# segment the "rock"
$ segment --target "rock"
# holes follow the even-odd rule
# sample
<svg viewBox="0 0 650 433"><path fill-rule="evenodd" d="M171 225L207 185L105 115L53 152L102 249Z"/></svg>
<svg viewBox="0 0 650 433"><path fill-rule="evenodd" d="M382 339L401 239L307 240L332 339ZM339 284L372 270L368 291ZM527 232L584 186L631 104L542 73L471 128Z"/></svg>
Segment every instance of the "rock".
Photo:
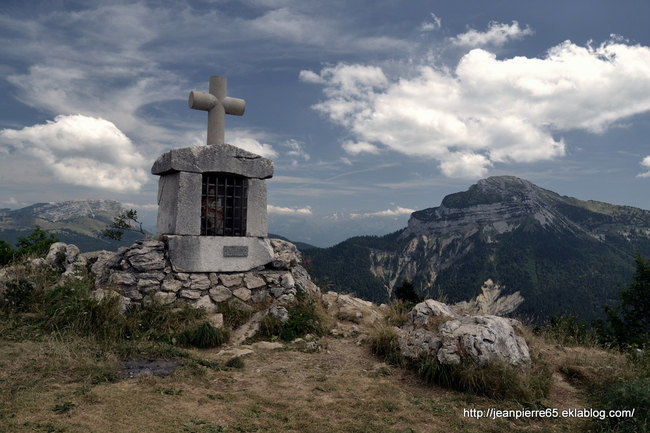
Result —
<svg viewBox="0 0 650 433"><path fill-rule="evenodd" d="M459 364L462 357L468 356L478 365L483 367L493 360L498 360L514 366L530 367L531 361L527 345L524 339L515 335L514 330L506 318L495 316L463 316L440 325L439 336L442 342L442 346L439 350L437 356L439 362L446 364Z"/></svg>
<svg viewBox="0 0 650 433"><path fill-rule="evenodd" d="M277 342L273 342L261 341L259 342L254 343L251 345L254 349L259 350L270 350L281 349L285 347L284 344Z"/></svg>
<svg viewBox="0 0 650 433"><path fill-rule="evenodd" d="M200 298L201 296L201 291L188 289L185 289L180 291L180 296L187 299L196 300Z"/></svg>
<svg viewBox="0 0 650 433"><path fill-rule="evenodd" d="M405 356L410 358L417 359L422 355L433 356L437 356L438 351L442 345L442 343L435 333L422 329L412 329L406 330L398 328L395 328L398 334L398 343L400 348L400 352Z"/></svg>
<svg viewBox="0 0 650 433"><path fill-rule="evenodd" d="M242 285L243 274L219 274L219 281L220 279L222 285L229 288L237 286L238 287Z"/></svg>
<svg viewBox="0 0 650 433"><path fill-rule="evenodd" d="M137 281L136 277L133 273L125 272L112 272L108 280L108 284L119 285L124 285L131 286L135 285Z"/></svg>
<svg viewBox="0 0 650 433"><path fill-rule="evenodd" d="M408 315L409 322L424 325L429 325L429 317L433 316L445 318L455 318L459 316L447 305L431 299L425 301L416 305Z"/></svg>
<svg viewBox="0 0 650 433"><path fill-rule="evenodd" d="M494 361L499 361L514 366L529 368L531 363L528 347L524 339L516 335L509 319L496 316L462 316L455 313L445 304L430 299L415 306L408 316L408 323L397 329L400 352L406 357L417 358L422 355L435 356L441 364L457 365L465 358L482 367ZM432 323L431 317L447 319L433 330L424 328Z"/></svg>
<svg viewBox="0 0 650 433"><path fill-rule="evenodd" d="M276 318L282 322L286 322L289 318L289 314L287 309L283 307L279 306L273 306L268 310L268 314Z"/></svg>
<svg viewBox="0 0 650 433"><path fill-rule="evenodd" d="M265 286L266 286L266 283L263 278L260 277L252 274L247 274L244 278L244 283L246 287L247 288L251 290Z"/></svg>
<svg viewBox="0 0 650 433"><path fill-rule="evenodd" d="M251 290L250 290L246 288L242 287L232 291L233 295L245 302L249 300L251 297Z"/></svg>
<svg viewBox="0 0 650 433"><path fill-rule="evenodd" d="M233 296L232 292L227 288L223 286L217 286L210 289L209 294L213 301L219 303L227 300Z"/></svg>
<svg viewBox="0 0 650 433"><path fill-rule="evenodd" d="M211 285L211 282L207 275L202 273L194 274L190 275L191 286L190 284L191 289L196 290L200 290L200 291L209 289Z"/></svg>
<svg viewBox="0 0 650 433"><path fill-rule="evenodd" d="M135 269L140 272L147 272L157 270L163 270L166 266L166 260L164 254L165 245L162 241L152 240L144 240L142 239L137 241L134 245L125 251L123 256L131 265Z"/></svg>
<svg viewBox="0 0 650 433"><path fill-rule="evenodd" d="M291 273L286 273L286 274L282 276L281 284L282 286L283 287L287 289L291 289L295 287L295 281Z"/></svg>
<svg viewBox="0 0 650 433"><path fill-rule="evenodd" d="M208 321L214 326L218 328L222 328L223 326L224 319L223 318L223 314L221 313L215 313L217 314L213 314L208 317Z"/></svg>
<svg viewBox="0 0 650 433"><path fill-rule="evenodd" d="M193 304L192 305L196 308L204 309L208 312L214 312L216 311L216 307L212 301L209 295L204 295L199 298L198 301Z"/></svg>
<svg viewBox="0 0 650 433"><path fill-rule="evenodd" d="M229 348L227 349L221 350L221 351L217 353L217 356L240 357L242 357L256 353L252 349L248 348Z"/></svg>
<svg viewBox="0 0 650 433"><path fill-rule="evenodd" d="M301 259L301 255L296 246L288 242L277 239L269 239L274 252L274 259L271 265L277 269L285 269L289 270L300 263Z"/></svg>
<svg viewBox="0 0 650 433"><path fill-rule="evenodd" d="M162 282L161 286L161 290L167 292L177 292L181 289L182 285L181 281L176 280L172 274L166 276Z"/></svg>
<svg viewBox="0 0 650 433"><path fill-rule="evenodd" d="M153 298L161 303L165 305L173 303L177 298L175 293L171 292L157 292L153 294Z"/></svg>
<svg viewBox="0 0 650 433"><path fill-rule="evenodd" d="M147 293L151 293L156 292L160 290L161 284L158 280L154 279L140 279L137 283L137 287L140 292Z"/></svg>
<svg viewBox="0 0 650 433"><path fill-rule="evenodd" d="M61 242L56 242L50 246L48 253L45 258L45 262L55 267L59 268L68 273L67 275L73 275L76 270L84 267L87 262L85 257L80 255L80 251L78 247L74 245Z"/></svg>

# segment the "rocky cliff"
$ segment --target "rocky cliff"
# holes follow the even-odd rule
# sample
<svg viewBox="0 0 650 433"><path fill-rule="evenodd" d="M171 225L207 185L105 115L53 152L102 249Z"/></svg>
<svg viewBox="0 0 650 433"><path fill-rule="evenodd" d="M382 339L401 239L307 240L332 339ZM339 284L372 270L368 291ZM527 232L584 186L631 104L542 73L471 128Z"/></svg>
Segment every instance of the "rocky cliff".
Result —
<svg viewBox="0 0 650 433"><path fill-rule="evenodd" d="M578 312L586 318L597 318L602 312L602 304L616 302L616 285L628 283L633 270L633 255L637 250L650 255L650 211L563 196L539 187L526 180L510 176L497 176L481 180L466 191L446 196L440 206L413 212L405 230L379 238L364 237L354 238L330 249L331 256L350 254L343 261L365 263L369 272L353 279L318 268L326 260L333 260L325 253L314 252L315 274L320 277L328 276L339 290L350 291L376 301L388 300L394 287L406 279L411 280L422 295L436 297L441 294L456 302L479 295L482 283L488 279L505 287L504 295L520 291L525 300L521 308L528 315L546 317L552 314ZM348 284L356 279L359 284Z"/></svg>

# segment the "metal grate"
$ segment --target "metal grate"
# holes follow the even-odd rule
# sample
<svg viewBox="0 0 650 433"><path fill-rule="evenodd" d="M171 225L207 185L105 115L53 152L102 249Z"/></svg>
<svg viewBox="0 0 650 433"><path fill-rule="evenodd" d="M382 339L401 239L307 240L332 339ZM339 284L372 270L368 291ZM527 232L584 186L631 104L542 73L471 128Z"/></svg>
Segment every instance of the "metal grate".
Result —
<svg viewBox="0 0 650 433"><path fill-rule="evenodd" d="M208 173L203 174L201 212L201 234L211 236L246 236L248 187L248 182L246 178L220 174Z"/></svg>

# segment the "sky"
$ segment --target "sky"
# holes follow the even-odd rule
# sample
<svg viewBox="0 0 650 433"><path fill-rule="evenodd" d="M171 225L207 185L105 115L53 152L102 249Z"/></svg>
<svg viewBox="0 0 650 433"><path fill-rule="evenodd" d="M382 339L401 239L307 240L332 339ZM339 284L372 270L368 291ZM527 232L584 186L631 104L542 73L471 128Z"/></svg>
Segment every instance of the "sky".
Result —
<svg viewBox="0 0 650 433"><path fill-rule="evenodd" d="M589 0L533 1L316 0L30 1L4 0L0 13L0 208L17 209L34 203L84 199L115 199L134 209L149 226L155 226L158 178L149 172L155 159L167 150L206 144L207 113L187 108L189 91L207 92L210 75L228 77L228 95L247 100L244 116L226 116L226 142L274 160L275 176L268 181L269 232L327 247L353 234L385 233L405 226L411 212L439 205L443 198L491 175L515 175L563 195L650 209L650 31L647 24L650 2Z"/></svg>

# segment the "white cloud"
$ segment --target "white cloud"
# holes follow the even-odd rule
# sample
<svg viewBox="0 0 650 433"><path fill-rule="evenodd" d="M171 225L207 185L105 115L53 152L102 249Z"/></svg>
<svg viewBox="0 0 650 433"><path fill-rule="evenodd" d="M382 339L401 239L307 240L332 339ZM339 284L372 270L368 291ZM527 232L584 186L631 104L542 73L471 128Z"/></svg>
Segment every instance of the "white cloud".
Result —
<svg viewBox="0 0 650 433"><path fill-rule="evenodd" d="M433 13L431 13L432 21L425 21L420 25L419 30L422 32L428 32L440 29L441 25L441 19L438 17Z"/></svg>
<svg viewBox="0 0 650 433"><path fill-rule="evenodd" d="M376 146L367 142L361 142L345 141L342 145L343 149L350 155L358 155L359 153L363 153L378 154L380 149Z"/></svg>
<svg viewBox="0 0 650 433"><path fill-rule="evenodd" d="M55 177L66 183L123 192L128 191L138 191L149 179L149 175L143 167L146 163L129 138L125 135L112 123L106 120L79 115L61 116L44 124L31 126L19 130L5 129L0 132L0 146L10 146L20 153L38 158Z"/></svg>
<svg viewBox="0 0 650 433"><path fill-rule="evenodd" d="M271 145L262 141L269 139L265 133L248 130L239 130L231 130L227 131L227 142L232 145L253 153L254 153L266 158L274 158L278 156L278 152Z"/></svg>
<svg viewBox="0 0 650 433"><path fill-rule="evenodd" d="M283 146L292 149L286 154L293 158L292 163L293 166L298 165L297 158L301 158L305 161L310 160L310 155L303 149L304 143L294 139L290 139L280 144Z"/></svg>
<svg viewBox="0 0 650 433"><path fill-rule="evenodd" d="M409 215L416 211L413 209L405 208L398 206L394 209L387 209L387 210L368 213L358 214L350 214L350 217L354 219L358 218L379 217L398 217L404 215Z"/></svg>
<svg viewBox="0 0 650 433"><path fill-rule="evenodd" d="M470 47L477 47L489 45L501 47L510 40L517 40L534 33L528 26L524 29L521 29L517 21L513 21L511 25L494 22L490 22L486 32L481 32L471 28L467 32L450 39L451 43L455 45Z"/></svg>
<svg viewBox="0 0 650 433"><path fill-rule="evenodd" d="M516 57L499 60L495 54L479 49L470 50L453 69L441 68L430 60L423 61L405 76L388 79L382 69L372 66L343 64L325 67L318 76L326 82L324 92L328 99L311 107L325 115L333 122L344 127L354 139L345 141L342 148L350 154L377 153L384 147L410 156L437 160L441 170L446 176L476 178L483 177L494 163L526 163L554 159L565 155L565 141L557 135L570 130L583 130L593 133L602 133L620 121L650 110L650 48L626 43L615 37L601 45L578 46L568 41L552 48L541 58ZM494 23L491 28L502 28Z"/></svg>
<svg viewBox="0 0 650 433"><path fill-rule="evenodd" d="M311 207L307 206L303 208L289 207L282 207L271 205L267 205L267 212L270 214L291 215L302 216L308 216L312 215Z"/></svg>
<svg viewBox="0 0 650 433"><path fill-rule="evenodd" d="M650 169L650 156L646 156L640 163L640 164L649 169ZM648 172L638 174L637 177L650 177L650 171L646 171Z"/></svg>

